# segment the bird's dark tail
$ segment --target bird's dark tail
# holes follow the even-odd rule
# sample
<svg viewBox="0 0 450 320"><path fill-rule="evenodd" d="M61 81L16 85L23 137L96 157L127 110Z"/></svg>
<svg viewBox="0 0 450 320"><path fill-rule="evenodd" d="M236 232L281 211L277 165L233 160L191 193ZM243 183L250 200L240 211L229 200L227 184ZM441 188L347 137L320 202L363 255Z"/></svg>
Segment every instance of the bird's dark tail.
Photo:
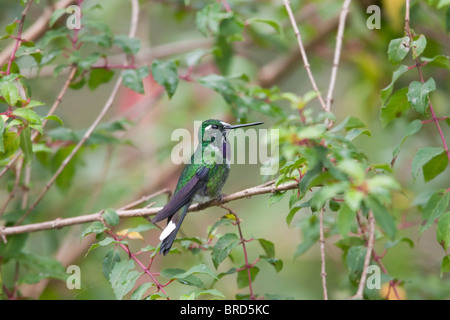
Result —
<svg viewBox="0 0 450 320"><path fill-rule="evenodd" d="M164 236L160 247L160 252L164 255L166 255L169 251L174 241L182 223L186 215L188 209L191 203L190 201L189 203L185 205L182 209L182 213L178 220L177 218L176 220L176 215L170 220L166 228L160 236ZM168 235L164 235L164 232L169 232L169 234Z"/></svg>

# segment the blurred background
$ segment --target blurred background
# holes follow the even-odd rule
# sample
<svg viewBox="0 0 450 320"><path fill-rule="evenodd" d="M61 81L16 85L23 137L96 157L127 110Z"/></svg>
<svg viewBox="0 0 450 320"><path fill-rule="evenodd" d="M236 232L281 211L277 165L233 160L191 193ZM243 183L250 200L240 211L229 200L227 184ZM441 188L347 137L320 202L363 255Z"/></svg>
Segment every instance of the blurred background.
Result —
<svg viewBox="0 0 450 320"><path fill-rule="evenodd" d="M114 132L117 143L87 145L75 162L69 186L52 187L33 214L30 223L93 213L105 208L117 208L165 187L173 190L182 168L171 163L170 154L177 141L171 141L171 133L179 127L192 131L194 122L214 118L234 123L238 121L221 95L195 82L180 79L175 95L170 100L165 90L150 77L144 79L144 96L122 86L112 108L105 118L105 123L121 119L126 129ZM401 118L383 128L380 119L380 91L390 83L395 68L387 60L387 51L390 40L404 36L404 1L386 0L382 1L353 1L348 16L332 110L338 122L350 115L364 120L371 132L371 137L363 135L354 142L366 154L372 163L389 163L392 159L392 151L401 139L407 122ZM448 188L449 169L426 185L420 176L414 184L410 174L412 157L420 147L442 145L434 124L425 124L420 134L405 142L394 168L395 178L401 183L404 192L394 195L395 210L412 226L399 231L399 237L406 236L415 241L414 249L402 242L389 250L383 261L391 276L403 279L402 293L406 299L450 299L450 275L439 275L443 251L437 242L434 226L419 237L420 215L413 200L440 188ZM322 299L319 247L317 243L301 256L293 257L303 236L299 226L303 219L312 215L308 210L300 211L288 227L286 220L289 196L269 207L269 195L261 195L229 203L242 220L243 236L268 239L275 244L276 257L283 261L283 269L278 273L267 263L259 263L260 272L253 284L255 292L262 295L266 293L299 299ZM298 51L298 45L281 1L230 1L231 7L246 19L257 17L276 21L283 30L283 38L267 24L256 24L244 31L242 40L233 42L233 54L227 70L228 75L247 74L250 86L277 87L284 92L291 92L302 95L312 89ZM137 34L142 46L135 58L136 66L150 65L154 59L177 59L179 76L188 75L195 79L210 73L220 73L220 63L209 54L191 71L182 63L188 54L198 48L210 49L215 45L212 38L203 36L195 26L195 14L207 1L170 1L141 1ZM69 291L63 281L53 280L21 286L22 296L44 299L115 299L109 282L102 275L102 261L108 249L102 247L85 254L93 240L90 236L80 241L80 235L86 225L29 234L24 250L38 255L57 258L64 266L75 264L81 267L82 289ZM343 1L304 1L292 0L291 3L317 83L324 93L328 85L334 50L338 19ZM56 113L64 121L64 127L77 131L88 128L103 106L111 91L114 80L93 90L86 86L78 90L69 89ZM413 1L411 24L416 34L426 34L427 44L424 56L450 55L450 39L446 26L446 10L437 10L424 1ZM60 56L38 71L30 57L23 57L17 61L23 74L27 75L34 99L46 103L37 112L44 115L55 100L67 74L66 70L54 77L54 70L65 58ZM85 0L82 8L94 8L83 14L83 19L104 23L116 34L128 34L131 11L129 1L117 0L101 1ZM335 299L344 299L353 294L341 250L333 244L340 238L336 235L326 239L325 250L329 296ZM443 116L449 113L450 89L449 70L426 65L423 69L425 79L432 75L438 88L432 95L436 113ZM260 166L234 164L223 192L228 194L266 182L265 178L259 174ZM182 228L184 235L206 238L208 226L213 225L225 212L221 208L213 207L200 212L189 214ZM209 251L194 255L188 252L178 255L158 256L151 267L155 270L169 267L187 269L192 265L211 260ZM43 156L32 163L33 187L28 197L34 199L53 173L46 164L49 160ZM21 14L23 8L16 0L3 0L0 15L0 31ZM218 281L215 287L229 299L237 293L247 293L249 288L237 289L233 274ZM381 8L381 29L368 29L366 23L370 15L365 10L373 3ZM251 111L245 121L264 121L264 128L276 128L277 118ZM43 1L32 6L25 23L26 30L52 1ZM157 246L159 232L146 232L144 240L128 240L136 250L148 243ZM173 298L189 292L193 289L174 282L166 290ZM417 73L410 72L397 81L396 87L400 88L417 79ZM118 230L146 222L141 217L122 221ZM250 261L256 258L261 250L256 242L249 242ZM3 265L4 282L8 283L7 275L13 275L14 265ZM223 272L238 264L226 260L218 269ZM151 200L158 206L166 204L167 196L163 195ZM243 264L242 247L237 247L233 256ZM120 60L124 55L111 49L108 54ZM235 232L235 226L221 228L220 233ZM443 123L444 136L450 137L449 127ZM0 41L0 52L12 41ZM287 105L279 104L286 113L294 112ZM47 130L57 129L57 122L48 124ZM9 192L4 187L0 195L4 200ZM329 212L325 219L334 219L335 212ZM313 101L310 108L319 108L317 101ZM59 20L54 27L62 26L65 20ZM143 276L138 280L138 284L148 280Z"/></svg>

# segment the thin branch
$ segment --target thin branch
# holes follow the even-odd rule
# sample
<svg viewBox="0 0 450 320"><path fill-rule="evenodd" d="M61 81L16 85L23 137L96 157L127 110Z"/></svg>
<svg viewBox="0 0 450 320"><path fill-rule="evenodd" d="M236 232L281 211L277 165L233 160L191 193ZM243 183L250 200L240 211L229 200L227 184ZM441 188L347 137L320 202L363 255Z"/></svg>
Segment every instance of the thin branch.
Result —
<svg viewBox="0 0 450 320"><path fill-rule="evenodd" d="M23 41L22 36L23 27L25 20L27 14L33 2L33 0L28 0L24 9L21 15L21 18L19 22L18 31L18 35L16 38L15 44L14 45L8 62L6 74L9 75L11 69L12 63L15 59L15 56L17 51L20 46L22 41Z"/></svg>
<svg viewBox="0 0 450 320"><path fill-rule="evenodd" d="M432 116L432 120L433 120L438 130L439 135L441 139L449 162L450 162L450 152L445 138L439 123L439 119L436 115L430 98L429 97L428 102L430 111ZM409 38L411 44L413 41L413 36L410 25L410 0L406 0L405 21L405 32ZM423 84L425 82L422 74L421 67L421 63L418 57L415 61L420 80Z"/></svg>
<svg viewBox="0 0 450 320"><path fill-rule="evenodd" d="M245 242L247 241L243 236L242 230L240 224L241 221L237 215L233 210L228 207L223 205L224 204L217 204L221 207L226 210L235 217L235 219L239 234L240 238L240 242L243 248L244 257L245 263L244 269L247 269L247 273L249 285L250 299L255 301L256 297L254 296L251 277L251 269L253 266L253 264L249 264L247 251Z"/></svg>
<svg viewBox="0 0 450 320"><path fill-rule="evenodd" d="M323 217L324 213L324 208L322 208L319 214L319 220L320 224L319 229L320 255L321 253L321 272L322 284L324 300L328 300L328 296L326 283L326 279L327 273L326 275L325 260L325 253L324 249L325 245L324 234Z"/></svg>
<svg viewBox="0 0 450 320"><path fill-rule="evenodd" d="M102 221L102 211L96 213L63 219L59 218L49 221L18 226L6 227L0 228L0 237L5 242L5 237L9 235L56 229L64 227L88 223L96 221ZM257 195L272 193L279 191L283 191L292 190L298 188L298 182L293 182L275 187L274 185L268 186L260 186L248 188L226 196L222 198L222 204L237 200L251 197ZM117 210L117 213L120 218L147 217L154 215L162 209L162 207L156 207L152 208L147 208L128 210ZM212 200L202 204L195 204L190 206L187 212L193 212L200 211L213 206L217 206L219 202L216 200Z"/></svg>
<svg viewBox="0 0 450 320"><path fill-rule="evenodd" d="M326 111L330 112L331 108L331 105L333 101L333 93L335 85L337 74L340 58L341 51L344 32L346 18L348 13L351 0L345 0L340 13L338 30L336 40L336 45L334 55L333 64L331 72L330 82L327 96L326 107Z"/></svg>
<svg viewBox="0 0 450 320"><path fill-rule="evenodd" d="M368 214L369 234L367 242L367 246L365 258L362 272L357 292L353 297L349 299L358 299L363 300L363 295L364 287L366 286L367 272L370 262L372 254L375 237L375 220L371 209Z"/></svg>
<svg viewBox="0 0 450 320"><path fill-rule="evenodd" d="M20 225L23 221L36 207L47 192L55 182L57 178L79 150L84 144L91 135L100 122L109 110L113 103L120 87L122 83L122 76L116 82L110 95L101 111L97 117L88 129L82 138L74 148L70 154L66 157L60 166L52 177L48 182L37 198L34 202L28 209L22 217L17 221L15 225ZM138 0L131 0L132 8L132 15L129 36L131 39L135 36L138 20L139 9L139 5ZM128 58L126 63L129 63Z"/></svg>
<svg viewBox="0 0 450 320"><path fill-rule="evenodd" d="M77 69L75 66L72 66L70 73L55 101L47 114L47 117L53 114L56 109L60 104L61 103L63 98L66 93L68 88L74 77ZM22 153L22 152L23 151L19 150L17 152L7 165L4 167L0 173L0 178L4 176L4 175L12 166ZM36 130L32 137L32 141L34 141L38 135L39 134ZM42 124L42 128L44 128L49 119L45 119Z"/></svg>
<svg viewBox="0 0 450 320"><path fill-rule="evenodd" d="M307 71L308 76L313 88L316 93L323 110L326 110L326 105L324 101L318 88L311 70L306 53L302 40L301 34L297 26L294 15L290 6L289 0L283 0L284 5L289 16L291 24L294 30L297 40L306 71Z"/></svg>

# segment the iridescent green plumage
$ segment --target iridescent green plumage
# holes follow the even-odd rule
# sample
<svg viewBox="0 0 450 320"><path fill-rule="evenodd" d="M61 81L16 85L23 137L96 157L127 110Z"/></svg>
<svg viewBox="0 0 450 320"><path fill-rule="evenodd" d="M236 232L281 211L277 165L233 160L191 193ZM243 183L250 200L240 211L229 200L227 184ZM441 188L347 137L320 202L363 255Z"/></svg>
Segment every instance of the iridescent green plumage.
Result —
<svg viewBox="0 0 450 320"><path fill-rule="evenodd" d="M167 218L169 223L160 236L161 243L160 252L165 254L169 251L186 214L188 208L193 201L201 203L218 197L228 177L230 169L229 158L229 146L226 137L229 130L241 127L262 124L261 122L234 126L219 120L211 119L203 122L199 132L199 145L192 156L189 164L187 164L181 174L172 198L156 216L152 221L154 223ZM177 212L182 209L181 215Z"/></svg>

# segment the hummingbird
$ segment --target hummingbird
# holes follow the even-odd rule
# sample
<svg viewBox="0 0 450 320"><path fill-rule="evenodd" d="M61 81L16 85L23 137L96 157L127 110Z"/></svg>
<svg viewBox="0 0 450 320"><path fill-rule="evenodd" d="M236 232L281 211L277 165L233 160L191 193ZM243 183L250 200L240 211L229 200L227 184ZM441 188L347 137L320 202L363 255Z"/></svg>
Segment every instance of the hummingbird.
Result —
<svg viewBox="0 0 450 320"><path fill-rule="evenodd" d="M184 168L180 176L176 187L170 200L156 215L152 220L152 224L167 219L167 225L161 234L159 238L162 242L160 248L160 253L166 255L169 251L174 241L182 223L186 215L188 209L192 202L204 203L213 199L221 198L221 191L228 177L230 170L229 154L230 150L227 134L232 130L238 128L263 124L263 122L233 125L219 120L211 119L203 121L199 131L199 145L191 157L190 161Z"/></svg>

